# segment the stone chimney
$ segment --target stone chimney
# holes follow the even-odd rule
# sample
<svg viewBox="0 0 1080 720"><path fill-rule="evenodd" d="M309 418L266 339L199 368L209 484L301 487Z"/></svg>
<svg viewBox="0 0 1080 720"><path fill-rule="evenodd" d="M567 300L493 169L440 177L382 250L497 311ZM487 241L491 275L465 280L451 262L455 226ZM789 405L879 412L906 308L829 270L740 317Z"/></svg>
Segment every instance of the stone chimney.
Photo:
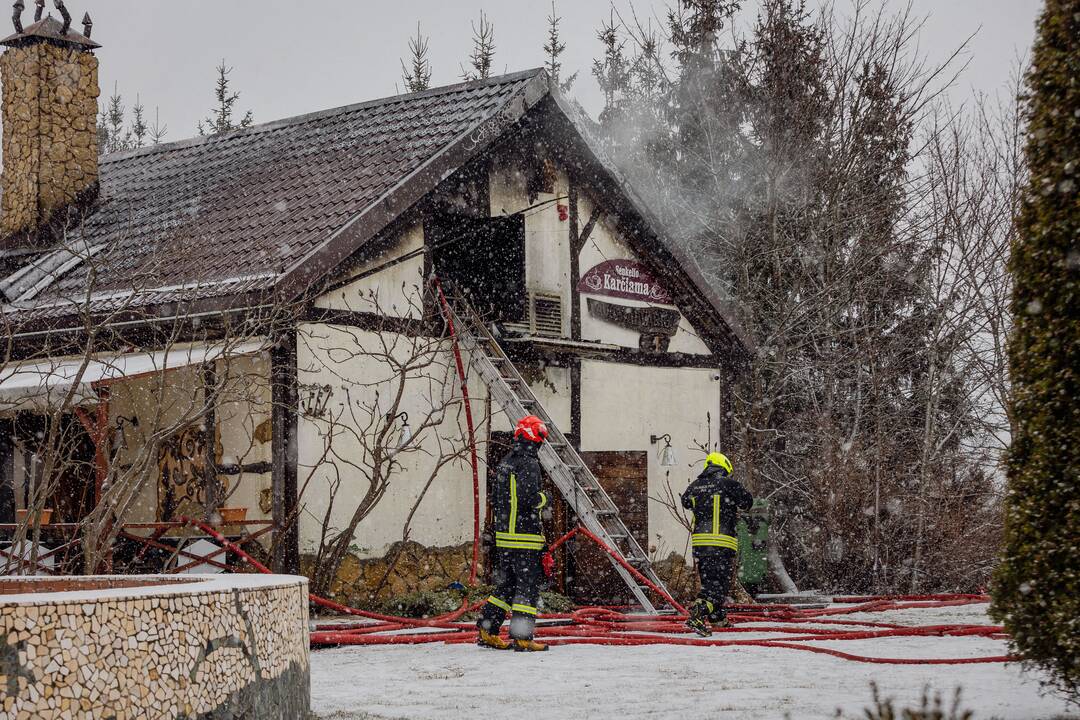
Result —
<svg viewBox="0 0 1080 720"><path fill-rule="evenodd" d="M0 219L0 248L27 247L48 241L50 233L70 222L77 211L94 200L98 186L97 137L98 61L92 51L101 46L89 39L92 24L88 14L83 20L85 36L71 29L71 17L62 0L53 0L62 18L41 17L46 0L36 0L37 8L34 24L22 27L23 0L15 1L13 21L16 33L0 41L7 48L0 59L3 95L2 100L3 165Z"/></svg>

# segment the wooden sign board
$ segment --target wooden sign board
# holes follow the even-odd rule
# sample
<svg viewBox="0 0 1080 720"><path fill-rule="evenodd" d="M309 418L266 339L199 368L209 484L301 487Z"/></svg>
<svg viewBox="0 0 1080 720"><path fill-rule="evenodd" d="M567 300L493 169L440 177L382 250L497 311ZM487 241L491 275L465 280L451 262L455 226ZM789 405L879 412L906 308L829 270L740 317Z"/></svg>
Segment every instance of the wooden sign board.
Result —
<svg viewBox="0 0 1080 720"><path fill-rule="evenodd" d="M645 266L638 262L630 260L608 260L593 267L584 274L577 286L579 293L640 301L661 305L674 306L672 298Z"/></svg>

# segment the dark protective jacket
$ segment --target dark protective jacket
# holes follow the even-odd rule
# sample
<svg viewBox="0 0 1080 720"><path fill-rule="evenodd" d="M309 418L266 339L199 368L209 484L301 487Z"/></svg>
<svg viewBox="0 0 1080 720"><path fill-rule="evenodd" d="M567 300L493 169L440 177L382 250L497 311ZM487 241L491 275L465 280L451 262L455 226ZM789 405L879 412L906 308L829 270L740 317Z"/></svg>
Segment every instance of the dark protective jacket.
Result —
<svg viewBox="0 0 1080 720"><path fill-rule="evenodd" d="M542 532L541 510L547 503L547 497L541 490L541 472L538 457L540 445L520 438L514 442L511 452L504 457L497 467L496 480L492 490L491 505L493 510L496 547L512 549L543 550L545 542Z"/></svg>
<svg viewBox="0 0 1080 720"><path fill-rule="evenodd" d="M736 523L738 510L750 510L754 498L739 482L730 477L722 467L712 465L704 470L688 487L681 497L683 507L693 511L694 520L691 542L693 547L721 547L737 550Z"/></svg>

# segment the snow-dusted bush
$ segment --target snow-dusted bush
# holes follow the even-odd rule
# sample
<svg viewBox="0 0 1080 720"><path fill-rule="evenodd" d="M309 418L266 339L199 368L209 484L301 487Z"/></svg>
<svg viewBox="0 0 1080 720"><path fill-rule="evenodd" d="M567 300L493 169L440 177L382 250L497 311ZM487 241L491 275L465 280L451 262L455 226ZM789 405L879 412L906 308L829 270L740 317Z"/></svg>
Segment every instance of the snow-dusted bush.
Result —
<svg viewBox="0 0 1080 720"><path fill-rule="evenodd" d="M996 580L994 614L1008 628L1014 648L1028 660L1051 671L1060 687L1076 692L1080 687L1080 245L1080 204L1077 186L1080 176L1080 56L1080 0L1048 0L1040 22L1028 84L1029 138L1026 151L1032 179L1019 217L1020 233L1013 255L1015 329L1010 350L1015 428L1009 455L1009 491L1006 501L1006 549Z"/></svg>

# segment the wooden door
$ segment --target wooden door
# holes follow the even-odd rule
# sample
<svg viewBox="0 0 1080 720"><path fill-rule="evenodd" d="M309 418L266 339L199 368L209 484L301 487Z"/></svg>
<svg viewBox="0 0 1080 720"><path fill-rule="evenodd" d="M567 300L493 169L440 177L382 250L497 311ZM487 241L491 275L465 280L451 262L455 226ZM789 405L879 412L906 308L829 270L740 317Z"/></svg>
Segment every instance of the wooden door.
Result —
<svg viewBox="0 0 1080 720"><path fill-rule="evenodd" d="M648 547L648 457L646 451L597 451L580 453L583 459L620 511L620 516L634 537L646 552ZM632 602L629 588L615 570L606 554L590 540L577 541L571 555L569 589L575 601L585 604L625 604Z"/></svg>

